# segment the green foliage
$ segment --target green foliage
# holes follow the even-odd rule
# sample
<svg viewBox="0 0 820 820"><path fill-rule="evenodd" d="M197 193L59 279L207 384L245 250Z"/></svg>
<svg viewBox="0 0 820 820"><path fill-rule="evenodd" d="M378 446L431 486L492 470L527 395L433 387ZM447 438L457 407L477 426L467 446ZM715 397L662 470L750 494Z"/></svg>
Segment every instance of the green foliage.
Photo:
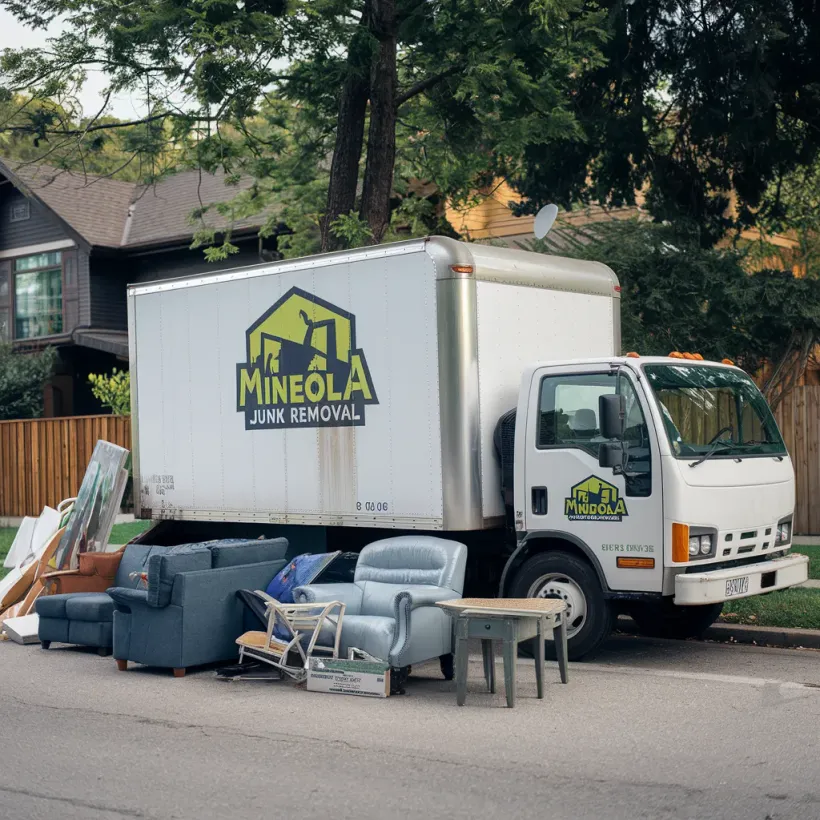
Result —
<svg viewBox="0 0 820 820"><path fill-rule="evenodd" d="M622 330L624 351L634 350L644 355L665 355L674 350L700 353L709 360L728 358L755 374L765 361L778 363L789 352L796 333L813 338L820 333L820 279L795 277L791 272L776 270L748 271L745 254L735 249L703 249L697 232L648 222L631 220L596 223L579 228L557 226L545 240L532 242L534 250L605 262L618 274L622 289Z"/></svg>
<svg viewBox="0 0 820 820"><path fill-rule="evenodd" d="M10 343L0 343L0 420L35 418L41 416L43 409L43 388L52 374L57 353L50 347L40 352L14 352Z"/></svg>
<svg viewBox="0 0 820 820"><path fill-rule="evenodd" d="M711 245L722 239L728 229L753 224L770 184L794 169L811 164L820 147L820 32L815 4L778 0L747 0L736 4L719 0L600 0L599 5L608 15L609 38L603 47L604 62L590 71L576 75L572 97L577 126L583 138L555 139L547 152L534 145L526 149L525 169L515 179L516 187L530 200L520 209L532 213L549 201L569 206L580 201L617 205L635 203L635 191L646 190L649 210L657 219L697 225L700 244ZM737 210L729 209L731 193L736 196Z"/></svg>
<svg viewBox="0 0 820 820"><path fill-rule="evenodd" d="M114 368L109 376L94 374L89 375L88 380L91 385L92 394L105 407L109 408L114 415L130 415L130 373Z"/></svg>
<svg viewBox="0 0 820 820"><path fill-rule="evenodd" d="M791 588L771 593L729 601L725 604L721 618L721 622L784 628L820 629L820 590L799 588Z"/></svg>
<svg viewBox="0 0 820 820"><path fill-rule="evenodd" d="M339 239L343 241L344 245L349 248L358 247L369 244L373 236L372 232L366 222L362 220L358 212L354 212L347 214L342 214L332 223L331 228L332 233Z"/></svg>
<svg viewBox="0 0 820 820"><path fill-rule="evenodd" d="M29 142L28 153L70 164L72 145L89 158L88 142L122 158L126 169L149 181L175 168L223 169L230 178L250 177L257 183L230 203L230 221L263 213L266 233L279 235L279 249L286 257L316 251L326 202L338 119L339 91L349 73L371 63L380 43L371 0L247 0L241 3L201 0L181 4L172 0L140 5L138 14L122 2L81 0L4 0L4 6L23 22L35 26L60 17L63 29L47 49L6 51L0 58L0 91L30 100L27 109L0 123L0 133ZM395 6L398 83L395 98L398 120L392 208L401 212L388 230L390 237L439 229L444 198L466 201L473 189L492 176L517 172L528 146L542 152L553 140L580 138L571 91L577 77L600 65L600 48L606 37L606 17L593 3L582 0L439 0L433 3L399 0L379 7ZM89 67L103 72L113 93L133 95L140 122L116 125L99 116L84 116L72 103ZM194 245L208 248L208 259L224 259L234 251L230 236L208 229L207 205L193 218L199 224ZM428 194L408 193L412 181L431 183ZM362 241L363 235L339 224L338 230L354 242ZM378 144L366 147L369 154L384 149ZM348 63L350 51L362 59ZM366 163L360 163L359 186Z"/></svg>

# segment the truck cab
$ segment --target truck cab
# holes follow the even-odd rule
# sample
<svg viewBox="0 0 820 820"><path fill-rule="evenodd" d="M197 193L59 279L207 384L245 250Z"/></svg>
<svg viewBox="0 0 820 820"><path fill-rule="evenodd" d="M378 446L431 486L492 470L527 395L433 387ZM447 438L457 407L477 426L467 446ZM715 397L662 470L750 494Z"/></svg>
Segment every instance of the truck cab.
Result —
<svg viewBox="0 0 820 820"><path fill-rule="evenodd" d="M537 364L524 371L514 425L514 482L512 519L517 545L505 571L501 590L512 597L561 597L568 603L570 655L578 657L592 651L610 632L619 613L629 613L643 632L657 636L686 637L701 632L718 617L725 601L789 587L807 580L808 558L790 554L795 491L793 466L769 407L751 378L732 364L707 362L696 358L631 356Z"/></svg>

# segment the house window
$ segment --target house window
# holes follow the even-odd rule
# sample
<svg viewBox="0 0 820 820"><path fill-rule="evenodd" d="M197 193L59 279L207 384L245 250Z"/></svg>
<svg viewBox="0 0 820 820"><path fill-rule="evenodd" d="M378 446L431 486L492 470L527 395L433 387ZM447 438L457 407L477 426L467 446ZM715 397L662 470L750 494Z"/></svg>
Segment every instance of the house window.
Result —
<svg viewBox="0 0 820 820"><path fill-rule="evenodd" d="M10 207L10 222L15 222L27 220L30 218L30 205L29 201L25 199L14 203Z"/></svg>
<svg viewBox="0 0 820 820"><path fill-rule="evenodd" d="M60 252L51 252L16 259L14 263L14 304L15 338L26 339L59 334L63 331L62 288L62 261Z"/></svg>

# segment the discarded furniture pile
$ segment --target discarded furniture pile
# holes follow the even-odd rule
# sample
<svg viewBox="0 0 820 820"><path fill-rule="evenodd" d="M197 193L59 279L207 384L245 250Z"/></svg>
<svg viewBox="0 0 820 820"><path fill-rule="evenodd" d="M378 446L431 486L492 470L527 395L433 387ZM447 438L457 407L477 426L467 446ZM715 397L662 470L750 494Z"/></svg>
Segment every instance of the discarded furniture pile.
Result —
<svg viewBox="0 0 820 820"><path fill-rule="evenodd" d="M101 440L97 446L77 496L22 523L5 564L12 570L0 583L0 628L5 639L24 644L39 642L45 651L57 643L92 647L102 656L112 655L122 672L132 663L169 669L179 678L190 668L222 663L215 675L222 680L289 680L311 691L382 697L403 692L413 665L438 660L445 680L456 678L459 705L465 702L467 682L467 640L481 638L487 687L496 691L492 640L502 640L508 707L515 704L515 661L519 642L534 638L538 698L543 697L544 639L553 631L563 682L567 683L564 602L555 600L521 601L462 599L468 550L459 542L426 536L397 536L368 544L358 555L338 552L290 556L286 538L231 538L172 545L151 543L151 529L112 552L107 544L126 484L128 451Z"/></svg>

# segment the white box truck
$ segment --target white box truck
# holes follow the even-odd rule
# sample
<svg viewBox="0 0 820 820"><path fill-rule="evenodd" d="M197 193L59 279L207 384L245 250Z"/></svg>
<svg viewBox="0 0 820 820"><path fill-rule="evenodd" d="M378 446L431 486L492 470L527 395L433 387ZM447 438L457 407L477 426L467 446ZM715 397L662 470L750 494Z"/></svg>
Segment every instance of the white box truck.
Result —
<svg viewBox="0 0 820 820"><path fill-rule="evenodd" d="M601 264L434 237L129 287L128 296L136 515L171 522L188 537L215 534L230 521L249 531L289 537L295 551L356 548L396 532L422 531L462 540L469 547L468 590L514 597L557 596L568 602L570 657L586 655L608 636L618 612L628 612L648 634L696 635L716 618L724 601L799 584L807 579L807 558L789 553L794 500L794 470L771 412L752 380L734 365L681 358L621 357L620 349L620 289L615 273Z"/></svg>

